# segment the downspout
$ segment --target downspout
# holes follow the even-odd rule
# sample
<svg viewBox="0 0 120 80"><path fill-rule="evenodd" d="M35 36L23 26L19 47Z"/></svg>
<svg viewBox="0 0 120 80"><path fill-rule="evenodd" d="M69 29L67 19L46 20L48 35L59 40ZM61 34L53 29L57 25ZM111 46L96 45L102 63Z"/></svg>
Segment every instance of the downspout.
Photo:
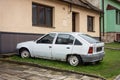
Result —
<svg viewBox="0 0 120 80"><path fill-rule="evenodd" d="M1 40L2 42L1 35L1 31L0 33L0 55L1 53L1 47L2 49L1 44Z"/></svg>
<svg viewBox="0 0 120 80"><path fill-rule="evenodd" d="M72 3L70 3L70 14L72 11Z"/></svg>
<svg viewBox="0 0 120 80"><path fill-rule="evenodd" d="M74 4L70 3L69 5L70 9L70 14L72 11L72 5ZM72 0L71 1L72 3Z"/></svg>
<svg viewBox="0 0 120 80"><path fill-rule="evenodd" d="M100 11L99 23L100 21L99 26L99 33L100 37L99 39L101 42L101 20L102 16L101 18L102 15Z"/></svg>
<svg viewBox="0 0 120 80"><path fill-rule="evenodd" d="M103 35L104 37L105 28L104 30L105 26L104 28L105 23L104 20L105 22L104 17L104 0L102 0L102 5L103 17L102 15L103 19L103 26L102 24L103 28Z"/></svg>

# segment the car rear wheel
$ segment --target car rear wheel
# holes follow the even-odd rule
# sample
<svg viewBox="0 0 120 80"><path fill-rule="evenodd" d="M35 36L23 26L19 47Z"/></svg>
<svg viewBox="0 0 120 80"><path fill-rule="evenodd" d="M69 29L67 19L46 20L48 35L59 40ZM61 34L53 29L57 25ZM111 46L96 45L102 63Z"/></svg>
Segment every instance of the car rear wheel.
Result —
<svg viewBox="0 0 120 80"><path fill-rule="evenodd" d="M30 55L29 51L24 49L24 50L21 51L20 54L22 58L29 58L30 56Z"/></svg>
<svg viewBox="0 0 120 80"><path fill-rule="evenodd" d="M68 60L67 58L69 64L73 66L77 66L80 62L81 64L81 61L80 56L75 55L75 57L73 54L72 56L68 56Z"/></svg>

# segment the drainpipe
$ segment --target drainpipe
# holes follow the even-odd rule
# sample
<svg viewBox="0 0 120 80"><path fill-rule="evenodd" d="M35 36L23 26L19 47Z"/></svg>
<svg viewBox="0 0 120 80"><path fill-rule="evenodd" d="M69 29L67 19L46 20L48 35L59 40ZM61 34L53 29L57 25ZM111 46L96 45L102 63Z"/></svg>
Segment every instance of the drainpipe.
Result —
<svg viewBox="0 0 120 80"><path fill-rule="evenodd" d="M101 18L102 14L100 12L99 23L100 21L99 26L99 36L100 36L99 40L101 41Z"/></svg>
<svg viewBox="0 0 120 80"><path fill-rule="evenodd" d="M1 44L1 31L0 34L0 55L1 53L1 47L2 49Z"/></svg>
<svg viewBox="0 0 120 80"><path fill-rule="evenodd" d="M70 2L70 14L72 11L72 4Z"/></svg>
<svg viewBox="0 0 120 80"><path fill-rule="evenodd" d="M70 3L69 5L70 9L70 14L72 11L72 3ZM72 0L70 1L72 2Z"/></svg>
<svg viewBox="0 0 120 80"><path fill-rule="evenodd" d="M102 0L102 5L103 17L102 15L103 19L103 21L102 21L103 23L102 27L103 25L103 35L104 37L105 28L104 30L105 26L104 28L105 23L104 16L104 0Z"/></svg>

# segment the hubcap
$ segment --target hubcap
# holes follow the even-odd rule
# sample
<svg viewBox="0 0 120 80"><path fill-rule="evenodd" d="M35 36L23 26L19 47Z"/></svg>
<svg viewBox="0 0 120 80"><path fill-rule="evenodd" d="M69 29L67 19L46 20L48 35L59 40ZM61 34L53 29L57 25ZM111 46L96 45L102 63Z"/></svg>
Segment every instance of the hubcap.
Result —
<svg viewBox="0 0 120 80"><path fill-rule="evenodd" d="M75 66L77 66L79 62L78 58L75 56L71 56L69 59L69 61L70 65Z"/></svg>
<svg viewBox="0 0 120 80"><path fill-rule="evenodd" d="M29 57L29 52L27 51L23 51L21 54L22 59L23 58L25 58Z"/></svg>

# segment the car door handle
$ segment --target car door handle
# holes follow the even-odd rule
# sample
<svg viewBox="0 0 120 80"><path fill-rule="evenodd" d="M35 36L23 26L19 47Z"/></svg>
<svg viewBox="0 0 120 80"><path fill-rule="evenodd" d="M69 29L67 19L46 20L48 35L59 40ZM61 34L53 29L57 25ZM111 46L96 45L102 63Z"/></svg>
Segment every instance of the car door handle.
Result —
<svg viewBox="0 0 120 80"><path fill-rule="evenodd" d="M66 47L66 49L70 49L70 47Z"/></svg>
<svg viewBox="0 0 120 80"><path fill-rule="evenodd" d="M49 48L52 48L52 46L49 46Z"/></svg>

